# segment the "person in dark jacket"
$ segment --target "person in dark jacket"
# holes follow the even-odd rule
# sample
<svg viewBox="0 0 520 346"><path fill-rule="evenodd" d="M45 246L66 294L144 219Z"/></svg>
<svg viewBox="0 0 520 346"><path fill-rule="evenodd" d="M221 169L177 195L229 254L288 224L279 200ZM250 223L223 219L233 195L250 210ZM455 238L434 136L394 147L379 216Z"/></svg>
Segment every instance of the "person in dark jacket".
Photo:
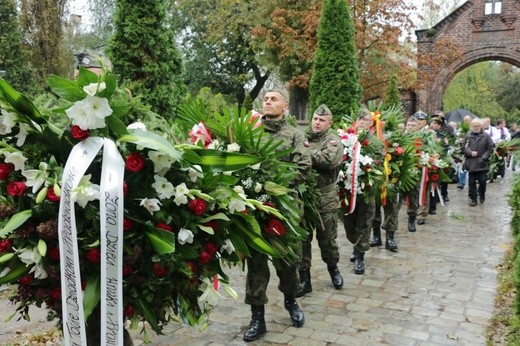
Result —
<svg viewBox="0 0 520 346"><path fill-rule="evenodd" d="M466 158L465 164L469 175L468 183L469 187L469 194L471 201L470 206L477 206L477 181L478 183L478 193L481 205L485 200L486 186L486 182L489 169L489 160L493 152L494 145L493 141L489 135L483 131L483 125L481 119L473 119L471 122L471 130L464 138L462 145L462 150Z"/></svg>

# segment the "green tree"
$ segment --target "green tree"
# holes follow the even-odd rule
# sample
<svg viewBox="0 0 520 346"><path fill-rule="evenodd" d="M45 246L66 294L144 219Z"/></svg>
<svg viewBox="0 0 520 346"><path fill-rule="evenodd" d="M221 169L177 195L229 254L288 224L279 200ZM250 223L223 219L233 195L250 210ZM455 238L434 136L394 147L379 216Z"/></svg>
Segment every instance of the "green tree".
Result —
<svg viewBox="0 0 520 346"><path fill-rule="evenodd" d="M402 105L401 104L401 97L398 86L397 78L395 74L391 76L389 85L387 91L386 90L384 101L383 99L382 109L387 109L393 107Z"/></svg>
<svg viewBox="0 0 520 346"><path fill-rule="evenodd" d="M321 103L327 104L334 115L335 121L339 121L343 115L349 115L357 111L362 91L359 82L359 74L354 39L354 28L348 7L344 0L324 0L323 5L321 19L317 34L318 38L312 75L309 87L310 95L310 109L314 110Z"/></svg>
<svg viewBox="0 0 520 346"><path fill-rule="evenodd" d="M34 93L36 90L31 70L29 68L26 54L23 50L21 44L20 28L17 16L15 0L5 0L0 2L0 45L2 48L0 51L0 69L6 73L4 77L14 88L25 93Z"/></svg>
<svg viewBox="0 0 520 346"><path fill-rule="evenodd" d="M120 74L121 78L128 81L129 90L136 95L142 95L144 102L151 106L152 110L167 118L174 118L175 110L184 92L185 88L181 80L182 68L182 62L174 38L174 33L167 19L166 0L153 0L141 2L129 0L119 0L117 4L115 15L115 31L109 46L108 53L114 68L114 72Z"/></svg>

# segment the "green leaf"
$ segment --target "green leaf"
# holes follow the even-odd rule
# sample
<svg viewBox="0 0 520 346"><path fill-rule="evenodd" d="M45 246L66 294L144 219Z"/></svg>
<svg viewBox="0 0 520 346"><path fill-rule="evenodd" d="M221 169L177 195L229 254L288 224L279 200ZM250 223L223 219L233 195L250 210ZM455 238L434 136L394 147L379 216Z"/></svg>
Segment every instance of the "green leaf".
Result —
<svg viewBox="0 0 520 346"><path fill-rule="evenodd" d="M205 218L200 220L201 223L206 223L213 220L219 220L230 221L229 217L225 214L221 212L214 214L209 216Z"/></svg>
<svg viewBox="0 0 520 346"><path fill-rule="evenodd" d="M38 244L38 250L39 254L43 257L45 257L47 252L47 245L46 243L43 239L39 239Z"/></svg>
<svg viewBox="0 0 520 346"><path fill-rule="evenodd" d="M1 256L0 257L0 263L3 263L8 261L13 258L15 254L13 253L7 253Z"/></svg>
<svg viewBox="0 0 520 346"><path fill-rule="evenodd" d="M107 125L110 129L111 131L115 133L117 137L119 137L128 134L128 131L125 125L118 117L113 114L112 115L106 118L105 119Z"/></svg>
<svg viewBox="0 0 520 346"><path fill-rule="evenodd" d="M53 92L59 96L64 99L71 102L75 102L84 99L87 95L85 91L80 87L76 81L53 75L48 78L47 81Z"/></svg>
<svg viewBox="0 0 520 346"><path fill-rule="evenodd" d="M196 226L203 231L211 235L215 234L214 233L214 231L212 227L206 226L199 224Z"/></svg>
<svg viewBox="0 0 520 346"><path fill-rule="evenodd" d="M200 161L191 163L200 165L204 169L214 172L227 171L239 170L261 162L263 160L261 157L233 152L225 152L218 150L197 148L199 149L191 149L196 152L200 158Z"/></svg>
<svg viewBox="0 0 520 346"><path fill-rule="evenodd" d="M251 227L251 222L257 222L252 217L250 218L254 220L249 220L247 224L244 224L243 222L245 218L240 219L235 217L233 224L237 226L236 230L242 234L245 238L248 245L260 252L273 257L280 257L280 254L262 237L261 233L256 233L252 230L257 227Z"/></svg>
<svg viewBox="0 0 520 346"><path fill-rule="evenodd" d="M32 210L27 210L14 214L0 231L0 238L2 238L6 236L10 233L15 230L22 225L30 218L32 214Z"/></svg>
<svg viewBox="0 0 520 346"><path fill-rule="evenodd" d="M90 315L99 303L100 302L101 292L100 283L100 279L99 275L95 275L88 278L83 297L83 306L84 310L85 320L87 320Z"/></svg>
<svg viewBox="0 0 520 346"><path fill-rule="evenodd" d="M8 283L13 283L28 272L30 272L29 271L31 267L26 267L25 265L21 265L13 269L4 276L0 278L0 285Z"/></svg>
<svg viewBox="0 0 520 346"><path fill-rule="evenodd" d="M176 149L173 145L164 138L158 135L151 132L139 130L129 130L128 134L124 135L117 140L123 142L128 142L132 143L155 150L160 151L169 155L176 161L181 161L182 153Z"/></svg>
<svg viewBox="0 0 520 346"><path fill-rule="evenodd" d="M46 121L39 111L29 98L22 94L18 92L4 80L5 79L0 78L0 92L5 100L22 116L39 124L41 124ZM26 121L26 123L35 128L31 121Z"/></svg>
<svg viewBox="0 0 520 346"><path fill-rule="evenodd" d="M158 324L157 320L154 313L150 307L141 299L138 298L137 300L139 308L141 309L146 320L150 325L153 330L158 334L161 334L161 329Z"/></svg>
<svg viewBox="0 0 520 346"><path fill-rule="evenodd" d="M164 254L172 254L175 250L175 237L173 233L160 229L153 227L148 227L145 231L146 236L147 236L156 252L161 255Z"/></svg>
<svg viewBox="0 0 520 346"><path fill-rule="evenodd" d="M246 242L243 238L236 234L230 232L229 237L229 238L235 248L235 250L239 253L243 254L244 256L248 257L250 256L250 252Z"/></svg>

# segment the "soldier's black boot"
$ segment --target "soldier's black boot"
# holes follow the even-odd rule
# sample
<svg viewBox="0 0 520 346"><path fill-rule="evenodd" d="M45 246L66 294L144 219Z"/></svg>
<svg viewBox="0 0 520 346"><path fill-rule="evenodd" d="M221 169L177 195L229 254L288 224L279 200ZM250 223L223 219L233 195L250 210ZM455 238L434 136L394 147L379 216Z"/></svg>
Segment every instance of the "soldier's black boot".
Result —
<svg viewBox="0 0 520 346"><path fill-rule="evenodd" d="M336 264L332 265L328 265L327 268L331 277L331 280L335 289L340 290L343 286L343 277L342 277Z"/></svg>
<svg viewBox="0 0 520 346"><path fill-rule="evenodd" d="M397 252L398 248L397 244L394 239L394 236L395 232L393 231L387 231L386 234L386 239L385 248L391 251L396 252Z"/></svg>
<svg viewBox="0 0 520 346"><path fill-rule="evenodd" d="M381 231L380 227L373 227L373 237L371 241L370 242L370 246L372 247L381 246L382 244L381 235Z"/></svg>
<svg viewBox="0 0 520 346"><path fill-rule="evenodd" d="M301 297L308 293L312 292L311 278L310 271L311 270L305 270L303 271L299 271L300 281L300 287L297 293L296 292L296 297Z"/></svg>
<svg viewBox="0 0 520 346"><path fill-rule="evenodd" d="M409 216L408 219L408 228L409 232L416 232L416 226L415 224L416 216Z"/></svg>
<svg viewBox="0 0 520 346"><path fill-rule="evenodd" d="M294 297L290 296L285 296L284 301L284 305L285 309L289 312L293 326L298 327L304 326L303 325L305 321L303 312L300 308Z"/></svg>
<svg viewBox="0 0 520 346"><path fill-rule="evenodd" d="M353 252L350 256L349 258L350 262L354 263L355 261L355 253Z"/></svg>
<svg viewBox="0 0 520 346"><path fill-rule="evenodd" d="M248 342L253 341L259 339L262 335L266 333L266 326L264 316L265 312L264 305L256 306L251 305L251 309L252 313L252 318L250 323L243 336L243 340Z"/></svg>
<svg viewBox="0 0 520 346"><path fill-rule="evenodd" d="M364 274L365 270L364 265L364 252L355 252L355 265L354 270L355 274L361 275Z"/></svg>

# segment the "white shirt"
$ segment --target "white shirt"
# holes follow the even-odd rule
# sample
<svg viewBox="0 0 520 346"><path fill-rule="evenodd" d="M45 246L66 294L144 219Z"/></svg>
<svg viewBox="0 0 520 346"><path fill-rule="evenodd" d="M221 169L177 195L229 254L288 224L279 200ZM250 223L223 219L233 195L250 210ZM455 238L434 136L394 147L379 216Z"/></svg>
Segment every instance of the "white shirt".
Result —
<svg viewBox="0 0 520 346"><path fill-rule="evenodd" d="M484 129L484 132L488 134L490 136L494 143L498 143L500 140L501 135L499 129L498 129L495 127L490 125L487 129Z"/></svg>

